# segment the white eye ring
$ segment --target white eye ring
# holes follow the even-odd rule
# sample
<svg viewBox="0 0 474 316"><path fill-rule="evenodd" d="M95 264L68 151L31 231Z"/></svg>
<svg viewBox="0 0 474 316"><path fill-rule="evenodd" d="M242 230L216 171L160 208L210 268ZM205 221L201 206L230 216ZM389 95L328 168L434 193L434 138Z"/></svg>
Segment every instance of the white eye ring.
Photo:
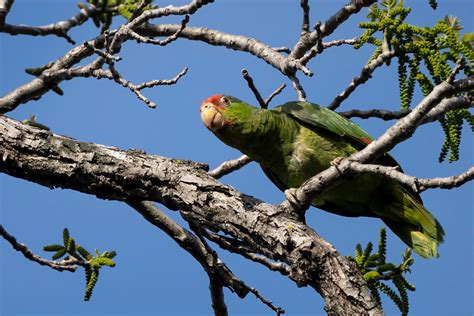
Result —
<svg viewBox="0 0 474 316"><path fill-rule="evenodd" d="M220 103L222 104L229 105L230 102L229 101L227 97L223 96L222 98L221 96Z"/></svg>

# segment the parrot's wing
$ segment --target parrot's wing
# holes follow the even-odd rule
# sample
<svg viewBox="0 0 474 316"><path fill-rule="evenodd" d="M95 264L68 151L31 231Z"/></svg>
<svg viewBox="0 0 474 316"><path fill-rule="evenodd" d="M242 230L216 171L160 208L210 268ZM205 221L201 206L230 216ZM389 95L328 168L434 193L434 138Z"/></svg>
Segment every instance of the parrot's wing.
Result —
<svg viewBox="0 0 474 316"><path fill-rule="evenodd" d="M324 107L312 103L304 102L289 102L275 108L271 111L283 112L303 125L311 129L325 130L333 133L348 140L357 148L362 149L372 142L373 138L358 125L335 112ZM376 163L387 166L397 166L402 173L402 168L394 158L390 154L386 153L377 159ZM407 186L406 188L417 200L422 201L420 195ZM277 186L279 185L272 180Z"/></svg>
<svg viewBox="0 0 474 316"><path fill-rule="evenodd" d="M318 105L306 102L288 102L272 110L283 112L312 129L316 128L326 130L352 141L358 147L362 149L374 139L360 127L356 124L333 111Z"/></svg>

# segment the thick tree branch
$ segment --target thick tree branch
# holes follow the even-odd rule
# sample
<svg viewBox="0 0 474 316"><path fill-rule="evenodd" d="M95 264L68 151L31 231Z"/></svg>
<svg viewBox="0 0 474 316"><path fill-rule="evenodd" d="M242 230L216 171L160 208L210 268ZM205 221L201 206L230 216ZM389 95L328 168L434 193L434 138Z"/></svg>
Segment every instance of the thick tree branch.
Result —
<svg viewBox="0 0 474 316"><path fill-rule="evenodd" d="M6 231L2 225L0 225L0 235L7 241L11 244L14 249L22 253L24 257L31 261L36 262L41 265L49 267L60 272L65 271L76 272L77 267L73 262L69 262L65 260L58 262L44 259L39 256L34 254L27 246L23 244L18 242L15 237L11 235Z"/></svg>
<svg viewBox="0 0 474 316"><path fill-rule="evenodd" d="M373 299L359 271L309 227L277 207L241 193L230 187L220 183L207 174L207 166L198 163L142 154L135 151L124 151L116 148L81 142L29 126L0 115L0 171L16 177L35 182L48 187L68 188L102 198L124 201L151 200L161 203L170 209L179 210L185 218L216 231L220 231L242 241L258 253L273 253L272 260L284 262L292 269L288 277L301 286L311 286L323 296L327 312L331 314L382 314Z"/></svg>

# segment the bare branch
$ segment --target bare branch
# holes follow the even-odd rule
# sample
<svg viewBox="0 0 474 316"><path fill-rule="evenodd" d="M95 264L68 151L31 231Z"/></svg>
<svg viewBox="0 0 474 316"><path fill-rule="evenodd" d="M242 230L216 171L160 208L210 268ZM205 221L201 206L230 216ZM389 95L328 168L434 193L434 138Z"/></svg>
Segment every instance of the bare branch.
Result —
<svg viewBox="0 0 474 316"><path fill-rule="evenodd" d="M381 54L375 59L368 64L363 67L359 75L353 79L347 88L334 99L328 107L329 109L334 110L339 107L342 102L349 97L352 92L360 85L366 82L370 78L372 74L375 70L377 68L395 56L395 51L390 51Z"/></svg>
<svg viewBox="0 0 474 316"><path fill-rule="evenodd" d="M281 93L286 86L286 84L284 83L281 85L264 101L267 106L268 108L268 106L274 97Z"/></svg>
<svg viewBox="0 0 474 316"><path fill-rule="evenodd" d="M165 16L174 15L190 15L194 14L197 10L206 5L213 2L215 0L193 0L191 3L178 7L170 5L166 7L153 9L142 12L139 16L125 24L119 27L113 38L111 42L111 51L114 52L120 50L121 45L128 36L130 31L134 31L140 26L146 24L149 20ZM183 23L186 24L184 21L179 27L179 29L183 29ZM173 33L179 36L179 31ZM185 21L187 20L185 17Z"/></svg>
<svg viewBox="0 0 474 316"><path fill-rule="evenodd" d="M91 16L99 11L97 8L92 6L90 7L82 8L79 13L69 19L55 23L50 24L42 26L13 25L0 23L0 32L9 33L7 34L16 35L20 34L25 35L40 36L55 35L59 37L65 38L68 42L74 45L75 41L67 34L71 28L82 24L88 20ZM2 7L0 2L0 21L2 17Z"/></svg>
<svg viewBox="0 0 474 316"><path fill-rule="evenodd" d="M310 32L307 36L301 37L297 44L295 46L290 55L291 58L295 59L299 59L309 50L315 45L320 38L324 38L332 33L344 22L352 15L358 12L363 8L371 5L377 1L375 0L353 0L343 7L326 21L321 27L321 32L319 35L316 31Z"/></svg>
<svg viewBox="0 0 474 316"><path fill-rule="evenodd" d="M93 50L95 54L96 54L105 59L111 61L109 60L116 61L116 62L122 60L122 58L121 57L117 55L113 55L107 52L107 44L105 45L106 49L106 51L103 51L93 46L88 42L84 42L83 45L88 48ZM105 34L105 38L107 38L107 34Z"/></svg>
<svg viewBox="0 0 474 316"><path fill-rule="evenodd" d="M359 42L359 38L357 36L356 38L348 39L333 40L329 42L323 42L322 44L324 49L325 49L336 46L347 45L354 45Z"/></svg>
<svg viewBox="0 0 474 316"><path fill-rule="evenodd" d="M24 256L26 258L41 265L49 267L60 272L65 271L76 272L77 266L72 262L68 262L64 260L61 262L52 261L44 259L39 256L34 254L27 246L23 244L18 242L15 237L11 235L6 231L2 225L0 225L0 235L7 241L11 244L14 249L22 253Z"/></svg>
<svg viewBox="0 0 474 316"><path fill-rule="evenodd" d="M161 85L172 85L177 83L180 78L184 76L187 72L189 68L185 67L181 72L177 74L174 78L170 79L153 80L148 82L145 82L136 86L136 89L141 90L145 88L149 88Z"/></svg>
<svg viewBox="0 0 474 316"><path fill-rule="evenodd" d="M227 316L228 314L227 306L226 305L224 299L223 285L221 284L217 278L209 276L209 280L210 284L209 287L211 295L211 298L212 306L215 316Z"/></svg>
<svg viewBox="0 0 474 316"><path fill-rule="evenodd" d="M205 237L219 245L223 249L239 254L248 259L261 264L265 266L269 269L273 271L277 271L283 275L289 275L291 271L286 264L273 261L262 255L257 254L252 251L244 246L236 240L214 233L207 231L203 233Z"/></svg>
<svg viewBox="0 0 474 316"><path fill-rule="evenodd" d="M310 30L310 25L309 14L310 8L308 4L308 0L301 0L300 3L301 8L302 6L303 12L303 17L302 30L301 34L304 34L309 32Z"/></svg>
<svg viewBox="0 0 474 316"><path fill-rule="evenodd" d="M284 74L286 74L288 66L287 58L281 54L279 48L274 48L256 39L244 36L231 34L212 29L201 27L186 27L179 35L180 38L185 38L190 40L201 41L213 46L220 46L239 51L247 52L260 58ZM157 36L168 36L173 34L181 27L176 24L161 24L157 25L147 24L139 27L135 31L144 36L156 37Z"/></svg>
<svg viewBox="0 0 474 316"><path fill-rule="evenodd" d="M247 70L248 69L242 69L242 71L241 72L249 87L254 94L261 108L267 108L267 106L264 101L260 93L256 87L253 81L253 79L249 74Z"/></svg>
<svg viewBox="0 0 474 316"><path fill-rule="evenodd" d="M293 88L295 89L297 93L297 97L298 101L306 101L306 94L303 88L300 83L298 77L297 79L296 75L290 75L289 77L293 84Z"/></svg>
<svg viewBox="0 0 474 316"><path fill-rule="evenodd" d="M217 179L234 171L238 170L247 164L252 161L248 156L244 155L242 155L242 156L236 159L225 161L213 170L209 171L209 175Z"/></svg>
<svg viewBox="0 0 474 316"><path fill-rule="evenodd" d="M181 23L181 27L173 34L169 36L163 40L158 40L142 36L138 34L129 28L126 28L127 35L134 39L138 42L141 43L152 44L161 46L165 46L174 41L178 39L179 34L183 31L189 21L189 15L186 15L184 19L183 19Z"/></svg>
<svg viewBox="0 0 474 316"><path fill-rule="evenodd" d="M357 117L364 119L375 117L373 118L379 118L386 121L395 119L399 119L405 116L411 112L411 110L392 111L383 109L378 109L364 110L355 109L347 111L337 113L347 118Z"/></svg>
<svg viewBox="0 0 474 316"><path fill-rule="evenodd" d="M429 123L437 120L443 117L446 112L453 109L469 108L474 106L473 101L466 97L453 97L444 99L434 108L426 115L421 124ZM394 111L381 109L361 110L355 109L351 110L342 112L337 112L341 115L347 118L357 117L365 119L374 117L379 118L386 121L395 119L399 119L409 114L413 110L407 109L408 110Z"/></svg>
<svg viewBox="0 0 474 316"><path fill-rule="evenodd" d="M414 191L419 193L428 189L436 188L447 189L458 187L474 179L474 166L465 172L457 176L446 177L442 178L431 178L423 179L410 176L396 170L396 168L370 164L363 164L353 161L349 163L349 171L358 174L370 173L382 175L386 177L397 181L413 189Z"/></svg>

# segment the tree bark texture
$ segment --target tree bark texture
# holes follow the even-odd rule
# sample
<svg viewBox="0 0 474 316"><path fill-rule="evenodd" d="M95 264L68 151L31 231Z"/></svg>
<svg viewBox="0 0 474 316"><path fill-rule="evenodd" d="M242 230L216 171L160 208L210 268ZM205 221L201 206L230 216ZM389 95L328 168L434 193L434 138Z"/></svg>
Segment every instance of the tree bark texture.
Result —
<svg viewBox="0 0 474 316"><path fill-rule="evenodd" d="M382 315L381 309L375 304L359 271L313 230L300 220L291 216L282 209L247 195L219 182L207 173L207 165L190 161L167 158L133 150L121 150L117 148L79 141L30 126L0 115L0 172L49 187L70 189L93 195L102 199L125 201L149 200L161 203L171 210L180 210L182 215L218 232L230 235L255 253L263 255L273 260L286 263L291 269L289 276L299 286L311 286L324 297L326 311L331 315Z"/></svg>

